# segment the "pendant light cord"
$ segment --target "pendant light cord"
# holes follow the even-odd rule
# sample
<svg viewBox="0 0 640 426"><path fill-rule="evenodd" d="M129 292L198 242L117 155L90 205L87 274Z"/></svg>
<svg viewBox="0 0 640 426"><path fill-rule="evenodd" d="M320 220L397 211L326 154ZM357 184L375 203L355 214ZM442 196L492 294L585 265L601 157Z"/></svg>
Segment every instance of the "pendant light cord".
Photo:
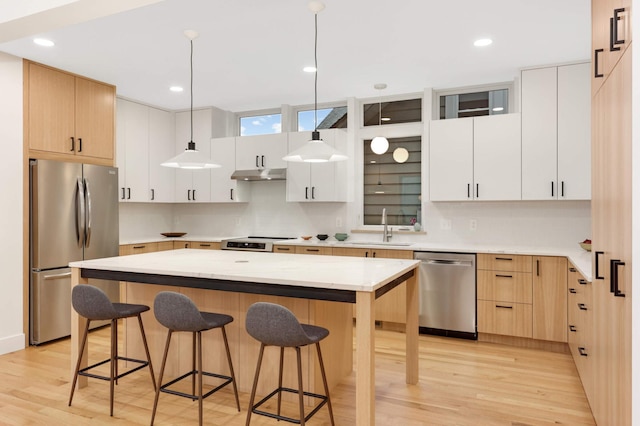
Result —
<svg viewBox="0 0 640 426"><path fill-rule="evenodd" d="M318 124L317 119L317 92L318 70L317 52L318 36L318 19L317 13L314 14L315 19L315 23L314 46L314 63L316 71L315 70L314 93L314 130L317 131Z"/></svg>
<svg viewBox="0 0 640 426"><path fill-rule="evenodd" d="M190 142L193 143L193 86L193 38L190 41L190 131L191 133L190 138Z"/></svg>

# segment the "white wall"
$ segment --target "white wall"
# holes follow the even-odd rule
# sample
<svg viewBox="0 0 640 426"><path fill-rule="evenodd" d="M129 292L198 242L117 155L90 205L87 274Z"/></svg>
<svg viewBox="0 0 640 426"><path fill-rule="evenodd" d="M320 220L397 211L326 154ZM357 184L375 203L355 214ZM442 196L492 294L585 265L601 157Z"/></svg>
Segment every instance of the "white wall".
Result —
<svg viewBox="0 0 640 426"><path fill-rule="evenodd" d="M0 52L0 143L2 147L3 165L0 169L0 196L4 207L0 211L0 220L3 224L3 237L5 242L0 250L0 269L2 273L0 300L0 355L24 348L25 338L23 331L23 237L22 233L23 215L22 186L23 166L23 113L22 59Z"/></svg>

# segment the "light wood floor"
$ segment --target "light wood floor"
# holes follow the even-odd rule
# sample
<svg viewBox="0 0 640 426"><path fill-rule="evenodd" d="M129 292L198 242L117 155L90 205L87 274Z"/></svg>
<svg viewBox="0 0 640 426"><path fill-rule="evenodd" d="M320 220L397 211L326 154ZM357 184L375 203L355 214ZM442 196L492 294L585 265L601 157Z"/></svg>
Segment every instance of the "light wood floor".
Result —
<svg viewBox="0 0 640 426"><path fill-rule="evenodd" d="M404 336L400 333L378 330L376 334L376 424L385 426L438 425L591 425L595 424L570 355L510 347L497 344L427 336L420 336L420 384L404 385L404 355L402 351ZM89 379L89 387L76 391L72 407L67 406L69 391L69 339L0 356L0 425L148 425L153 401L152 385L146 369L124 378L116 388L114 418L108 415L108 382ZM205 400L205 423L212 425L244 425L249 395L240 393L241 413L237 412L231 390L224 389ZM197 424L197 402L161 393L155 425L176 425ZM336 425L354 425L354 377L352 374L332 392ZM90 363L104 358L108 352L108 328L92 333ZM308 422L312 425L329 425L327 410L323 409ZM282 425L286 423L254 415L251 425ZM234 367L253 370L255 365ZM100 350L104 356L94 356ZM296 406L286 406L291 411Z"/></svg>

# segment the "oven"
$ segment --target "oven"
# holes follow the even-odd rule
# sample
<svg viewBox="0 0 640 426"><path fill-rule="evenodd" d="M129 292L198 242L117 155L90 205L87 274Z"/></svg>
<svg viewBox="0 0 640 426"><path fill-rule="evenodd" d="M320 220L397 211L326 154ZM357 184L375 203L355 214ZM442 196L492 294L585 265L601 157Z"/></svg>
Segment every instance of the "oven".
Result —
<svg viewBox="0 0 640 426"><path fill-rule="evenodd" d="M249 237L228 239L221 242L221 249L224 250L248 251L265 252L272 252L274 243L279 241L295 239L291 237L273 237L247 236Z"/></svg>

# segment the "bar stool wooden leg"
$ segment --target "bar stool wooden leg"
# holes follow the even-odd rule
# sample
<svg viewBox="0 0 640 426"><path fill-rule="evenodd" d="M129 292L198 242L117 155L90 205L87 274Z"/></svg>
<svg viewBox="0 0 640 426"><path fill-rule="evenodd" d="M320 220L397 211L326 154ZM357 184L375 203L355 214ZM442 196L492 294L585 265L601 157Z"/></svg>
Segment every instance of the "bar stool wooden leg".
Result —
<svg viewBox="0 0 640 426"><path fill-rule="evenodd" d="M160 390L161 392L162 381L166 364L172 333L172 332L169 328L167 335L166 343L162 361L161 368L158 380L158 384L156 388L151 420L150 424L153 426L159 398Z"/></svg>
<svg viewBox="0 0 640 426"><path fill-rule="evenodd" d="M246 422L246 426L249 426L254 404L255 402L255 396L262 362L264 351L265 346L262 342L261 345L259 355L257 363L256 372L254 377L254 381L250 398Z"/></svg>

